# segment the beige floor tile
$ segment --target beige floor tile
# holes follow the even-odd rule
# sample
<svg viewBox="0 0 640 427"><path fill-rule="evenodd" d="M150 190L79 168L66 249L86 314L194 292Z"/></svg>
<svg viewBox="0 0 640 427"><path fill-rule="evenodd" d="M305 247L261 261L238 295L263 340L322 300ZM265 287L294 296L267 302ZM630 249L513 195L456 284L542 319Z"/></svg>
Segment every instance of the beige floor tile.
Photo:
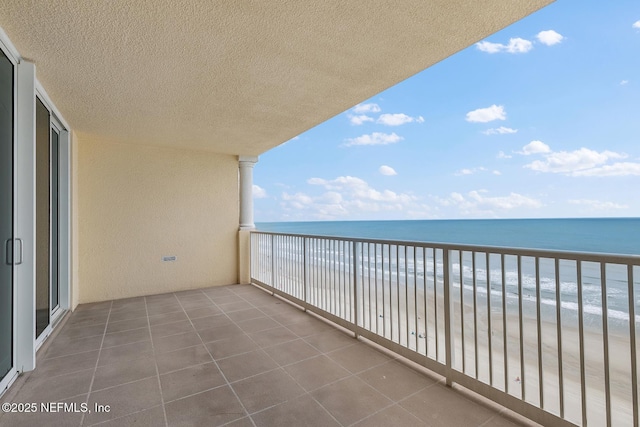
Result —
<svg viewBox="0 0 640 427"><path fill-rule="evenodd" d="M100 357L98 365L101 366L114 363L123 363L140 358L153 356L153 349L150 341L143 341L145 342L140 342L102 349L100 353Z"/></svg>
<svg viewBox="0 0 640 427"><path fill-rule="evenodd" d="M302 339L297 339L297 340L266 348L264 349L276 362L282 366L288 365L300 361L320 354L320 352Z"/></svg>
<svg viewBox="0 0 640 427"><path fill-rule="evenodd" d="M192 366L184 369L161 375L160 379L164 402L168 402L217 387L227 383L214 362Z"/></svg>
<svg viewBox="0 0 640 427"><path fill-rule="evenodd" d="M128 331L119 332L107 334L104 336L103 347L104 348L128 344L145 341L149 341L151 337L148 326L143 328L130 330Z"/></svg>
<svg viewBox="0 0 640 427"><path fill-rule="evenodd" d="M354 427L387 427L391 426L400 427L415 427L423 424L423 421L419 419L398 405L393 405L357 423Z"/></svg>
<svg viewBox="0 0 640 427"><path fill-rule="evenodd" d="M253 415L252 418L258 427L289 426L326 427L341 426L338 422L321 406L312 398L308 394L273 407Z"/></svg>
<svg viewBox="0 0 640 427"><path fill-rule="evenodd" d="M368 416L373 412L392 404L392 402L381 394L359 379L355 377L349 377L321 388L310 394L343 425L350 425Z"/></svg>
<svg viewBox="0 0 640 427"><path fill-rule="evenodd" d="M357 343L356 345L348 346L331 352L326 354L332 359L348 370L353 373L357 373L389 361L389 357L365 344L361 343Z"/></svg>
<svg viewBox="0 0 640 427"><path fill-rule="evenodd" d="M461 427L472 426L478 426L493 417L496 413L465 398L444 386L438 384L431 387L427 388L412 396L400 402L401 406L429 425L434 427L457 426Z"/></svg>
<svg viewBox="0 0 640 427"><path fill-rule="evenodd" d="M328 384L351 375L348 371L324 355L320 355L285 367L284 369L303 387L308 391L315 390Z"/></svg>
<svg viewBox="0 0 640 427"><path fill-rule="evenodd" d="M211 356L203 344L198 344L194 346L159 354L156 354L156 363L158 368L158 372L162 374L192 366L210 362L213 360Z"/></svg>
<svg viewBox="0 0 640 427"><path fill-rule="evenodd" d="M210 352L214 359L218 360L244 353L257 350L260 348L250 337L243 333L242 333L230 338L224 339L206 343L206 347Z"/></svg>
<svg viewBox="0 0 640 427"><path fill-rule="evenodd" d="M435 381L411 369L396 361L390 361L383 364L358 374L358 377L392 400L397 401L402 399L426 387L433 385Z"/></svg>
<svg viewBox="0 0 640 427"><path fill-rule="evenodd" d="M241 401L249 413L255 412L286 401L306 393L283 369L277 369L248 378L235 383L232 386Z"/></svg>
<svg viewBox="0 0 640 427"><path fill-rule="evenodd" d="M85 424L90 424L108 420L126 415L156 406L161 404L160 391L157 378L153 377L146 379L134 382L91 393L89 397L89 408L94 408L96 404L105 405L109 405L110 409L109 412L92 412L85 415Z"/></svg>
<svg viewBox="0 0 640 427"><path fill-rule="evenodd" d="M157 354L171 351L193 346L201 343L200 338L196 332L192 331L163 337L154 338L153 342L153 346Z"/></svg>
<svg viewBox="0 0 640 427"><path fill-rule="evenodd" d="M184 427L189 426L197 427L206 426L218 426L244 417L247 415L236 397L228 386L224 386L165 404L168 425Z"/></svg>
<svg viewBox="0 0 640 427"><path fill-rule="evenodd" d="M95 378L93 383L92 390L95 391L122 384L156 376L156 366L153 358L148 356L131 360L127 360L119 363L114 363L98 367L95 373Z"/></svg>
<svg viewBox="0 0 640 427"><path fill-rule="evenodd" d="M257 350L250 352L220 360L217 363L229 382L233 382L271 370L279 366L272 360L261 350Z"/></svg>
<svg viewBox="0 0 640 427"><path fill-rule="evenodd" d="M255 332L248 335L261 347L269 347L298 339L297 335L296 335L285 327L278 327L264 331Z"/></svg>

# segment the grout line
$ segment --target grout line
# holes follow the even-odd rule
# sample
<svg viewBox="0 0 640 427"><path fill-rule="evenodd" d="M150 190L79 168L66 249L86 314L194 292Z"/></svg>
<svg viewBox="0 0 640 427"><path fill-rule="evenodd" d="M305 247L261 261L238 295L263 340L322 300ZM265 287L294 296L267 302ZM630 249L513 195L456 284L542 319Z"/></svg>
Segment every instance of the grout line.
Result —
<svg viewBox="0 0 640 427"><path fill-rule="evenodd" d="M90 399L92 391L96 373L99 365L102 348L103 343L105 338L111 312L111 309L113 305L113 301L111 301L108 312L107 317L106 323L105 323L103 336L98 353L91 381L87 395L86 400L87 406ZM81 418L80 423L81 427L84 423L86 413L83 412Z"/></svg>
<svg viewBox="0 0 640 427"><path fill-rule="evenodd" d="M153 361L155 368L156 376L160 393L162 410L166 427L168 427L168 421L166 413L165 403L161 384L159 371L155 355L155 348L153 340L153 336L151 332L151 327L148 312L146 298L144 298L146 316L147 322L147 326L151 342L152 349Z"/></svg>

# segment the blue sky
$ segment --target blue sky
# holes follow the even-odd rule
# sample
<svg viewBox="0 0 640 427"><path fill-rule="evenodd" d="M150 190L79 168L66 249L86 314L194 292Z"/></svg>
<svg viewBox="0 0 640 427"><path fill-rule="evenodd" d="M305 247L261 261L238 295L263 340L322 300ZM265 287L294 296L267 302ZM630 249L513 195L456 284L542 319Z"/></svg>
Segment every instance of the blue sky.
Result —
<svg viewBox="0 0 640 427"><path fill-rule="evenodd" d="M560 0L555 3L331 119L260 156L254 171L254 205L256 222L279 221L401 219L604 217L640 217L640 1L630 0L573 2Z"/></svg>

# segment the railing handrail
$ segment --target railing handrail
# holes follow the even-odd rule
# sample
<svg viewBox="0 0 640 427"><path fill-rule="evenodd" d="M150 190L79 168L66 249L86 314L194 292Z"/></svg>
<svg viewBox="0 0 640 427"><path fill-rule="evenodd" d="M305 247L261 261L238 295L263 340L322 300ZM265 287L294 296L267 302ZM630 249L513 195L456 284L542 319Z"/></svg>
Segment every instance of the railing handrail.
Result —
<svg viewBox="0 0 640 427"><path fill-rule="evenodd" d="M576 251L554 250L500 246L460 244L455 243L415 241L407 240L381 239L309 234L277 232L257 230L252 230L251 234L275 235L319 239L329 239L337 241L344 241L362 243L385 244L426 248L433 248L445 250L458 250L470 252L489 252L493 254L546 258L559 258L565 260L599 262L640 266L640 255L617 254L607 253Z"/></svg>

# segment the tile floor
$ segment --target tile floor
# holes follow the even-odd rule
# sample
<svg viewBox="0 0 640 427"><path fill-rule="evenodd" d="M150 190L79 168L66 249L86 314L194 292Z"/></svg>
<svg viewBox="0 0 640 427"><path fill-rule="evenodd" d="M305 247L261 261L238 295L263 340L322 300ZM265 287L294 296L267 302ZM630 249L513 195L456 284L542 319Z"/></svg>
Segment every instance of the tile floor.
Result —
<svg viewBox="0 0 640 427"><path fill-rule="evenodd" d="M70 315L38 355L38 367L15 384L0 400L21 403L62 402L78 408L76 412L0 414L1 426L174 426L420 426L514 426L527 422L495 405L488 405L463 393L444 386L441 379L413 369L407 364L253 286L235 285L82 305ZM109 411L96 411L96 405L109 405ZM86 405L90 412L82 412L82 405Z"/></svg>

